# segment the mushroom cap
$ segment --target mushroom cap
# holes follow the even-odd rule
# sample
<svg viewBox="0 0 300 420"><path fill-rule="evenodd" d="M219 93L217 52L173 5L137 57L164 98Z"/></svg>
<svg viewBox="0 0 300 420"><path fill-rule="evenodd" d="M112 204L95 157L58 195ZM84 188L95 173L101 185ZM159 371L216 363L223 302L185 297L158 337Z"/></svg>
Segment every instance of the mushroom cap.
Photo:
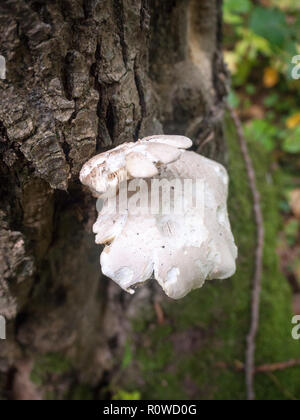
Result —
<svg viewBox="0 0 300 420"><path fill-rule="evenodd" d="M193 144L192 140L184 136L174 135L156 135L148 137L147 137L142 140L155 143L159 143L182 149L187 149L191 148Z"/></svg>
<svg viewBox="0 0 300 420"><path fill-rule="evenodd" d="M223 166L198 154L177 147L189 146L191 142L180 136L154 136L135 143L128 143L111 151L106 153L107 162L103 154L98 156L98 163L88 162L82 172L82 176L90 187L100 193L95 187L104 185L103 180L97 184L93 177L105 178L109 170L121 171L123 179L136 178L146 178L148 186L152 185L150 177L154 177L159 181L169 182L191 180L193 201L201 196L204 204L199 207L185 201L183 194L171 194L172 210L176 209L177 200L184 202L183 211L179 214L172 212L165 214L160 207L158 213L152 214L150 200L146 211L133 212L129 205L124 214L117 207L112 213L105 207L100 211L98 219L93 228L97 243L109 243L102 252L100 261L103 273L129 293L134 293L135 287L151 278L153 275L168 296L174 299L182 298L192 290L202 287L205 280L222 279L232 276L236 269L237 250L231 230L227 212L228 174ZM150 194L148 189L141 189L139 198L141 202L147 202ZM199 190L198 179L203 180L203 191ZM87 181L87 178L95 169L98 173ZM89 174L87 168L92 169Z"/></svg>
<svg viewBox="0 0 300 420"><path fill-rule="evenodd" d="M110 190L115 190L121 181L133 178L150 178L158 174L156 167L162 164L167 164L177 159L184 149L191 147L192 143L190 139L182 136L166 136L162 135L149 137L138 141L134 143L125 143L117 147L110 151L104 152L93 157L82 167L80 174L80 179L81 183L89 187L95 196L100 196Z"/></svg>
<svg viewBox="0 0 300 420"><path fill-rule="evenodd" d="M154 163L147 157L143 153L139 152L131 152L126 155L125 161L126 163L126 170L130 177L135 178L144 178L153 177L158 174L158 170Z"/></svg>

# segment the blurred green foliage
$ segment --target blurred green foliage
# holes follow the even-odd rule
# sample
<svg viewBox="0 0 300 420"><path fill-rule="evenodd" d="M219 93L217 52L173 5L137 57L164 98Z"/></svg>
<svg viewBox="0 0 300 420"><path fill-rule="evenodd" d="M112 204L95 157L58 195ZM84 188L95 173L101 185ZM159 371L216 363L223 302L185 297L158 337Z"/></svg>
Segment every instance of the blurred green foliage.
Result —
<svg viewBox="0 0 300 420"><path fill-rule="evenodd" d="M232 45L231 54L227 54L231 66L236 68L234 75L234 85L241 85L246 82L250 75L252 68L263 63L262 59L266 59L284 76L291 81L292 57L299 52L300 32L300 26L299 5L295 6L297 2L293 2L270 0L268 3L270 7L264 7L256 5L249 0L224 0L224 20L227 25L227 36L226 43Z"/></svg>
<svg viewBox="0 0 300 420"><path fill-rule="evenodd" d="M290 131L284 141L283 146L283 150L290 153L300 153L300 126L297 126L295 129Z"/></svg>
<svg viewBox="0 0 300 420"><path fill-rule="evenodd" d="M225 59L232 75L232 88L228 100L231 106L235 107L243 123L245 135L250 147L256 147L260 154L269 153L271 159L265 169L266 175L265 183L270 183L273 176L277 176L283 181L279 184L275 183L278 195L278 201L275 209L281 218L281 232L277 237L281 269L285 275L287 284L291 283L294 293L300 283L300 265L299 261L300 239L300 220L299 216L300 196L297 192L300 188L300 78L296 79L300 72L296 67L300 62L300 2L295 0L261 0L257 1L241 0L224 0L225 40ZM272 305L278 305L278 298L274 295L271 300Z"/></svg>
<svg viewBox="0 0 300 420"><path fill-rule="evenodd" d="M249 21L249 26L253 33L260 36L268 41L272 49L279 50L277 49L287 50L292 53L298 52L296 46L297 32L295 24L289 25L284 12L277 8L270 9L259 7L254 7L251 13Z"/></svg>
<svg viewBox="0 0 300 420"><path fill-rule="evenodd" d="M298 220L294 219L290 219L286 225L285 226L285 232L287 240L289 245L292 246L296 243L299 229L300 223Z"/></svg>
<svg viewBox="0 0 300 420"><path fill-rule="evenodd" d="M139 392L138 391L132 392L128 392L123 390L119 390L112 398L112 400L125 400L129 401L132 400L132 401L141 399L141 396Z"/></svg>
<svg viewBox="0 0 300 420"><path fill-rule="evenodd" d="M265 147L269 151L273 150L274 146L274 142L273 140L276 135L276 128L274 125L263 119L254 119L246 126L245 131L246 137L255 141L259 143Z"/></svg>
<svg viewBox="0 0 300 420"><path fill-rule="evenodd" d="M292 58L300 54L300 2L292 0L262 0L258 1L242 0L224 0L225 42L225 59L232 75L232 88L228 100L231 106L237 108L243 123L246 137L249 142L258 144L267 151L272 153L274 165L285 173L286 183L283 189L279 209L289 208L286 191L299 187L297 174L300 168L300 79L294 81L292 72L298 61Z"/></svg>

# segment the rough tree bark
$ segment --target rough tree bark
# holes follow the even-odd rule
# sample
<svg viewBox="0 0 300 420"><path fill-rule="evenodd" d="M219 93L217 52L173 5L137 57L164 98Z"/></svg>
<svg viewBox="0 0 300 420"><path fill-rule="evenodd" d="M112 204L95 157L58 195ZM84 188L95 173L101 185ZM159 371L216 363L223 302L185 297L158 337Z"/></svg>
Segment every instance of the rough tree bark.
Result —
<svg viewBox="0 0 300 420"><path fill-rule="evenodd" d="M114 284L100 277L99 259L100 249L95 246L91 228L96 216L95 202L77 180L81 165L93 155L118 144L161 132L187 135L193 139L195 150L219 160L224 160L225 149L222 124L227 75L223 65L221 49L221 0L2 0L0 4L0 53L6 58L7 78L0 83L0 312L8 321L7 341L0 341L1 394L3 398L44 398L47 387L37 390L30 381L30 373L38 357L58 352L72 362L72 373L57 385L59 397L65 396L76 382L84 382L99 392L117 367L118 354L124 343L129 325L126 314L132 314L140 304L150 303L154 294L160 293L152 283L133 298L125 296Z"/></svg>

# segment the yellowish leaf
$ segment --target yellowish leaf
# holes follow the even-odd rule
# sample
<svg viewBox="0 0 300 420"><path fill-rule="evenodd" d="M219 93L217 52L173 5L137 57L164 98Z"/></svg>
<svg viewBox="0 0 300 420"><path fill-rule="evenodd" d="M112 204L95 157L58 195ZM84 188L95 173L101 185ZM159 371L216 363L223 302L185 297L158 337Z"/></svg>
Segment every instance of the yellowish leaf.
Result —
<svg viewBox="0 0 300 420"><path fill-rule="evenodd" d="M274 87L278 82L279 80L279 75L276 69L275 69L271 67L266 67L264 70L264 72L263 83L265 87L270 88Z"/></svg>
<svg viewBox="0 0 300 420"><path fill-rule="evenodd" d="M298 112L290 117L286 120L286 124L287 128L292 129L299 125L300 123L300 112Z"/></svg>
<svg viewBox="0 0 300 420"><path fill-rule="evenodd" d="M224 54L224 59L229 69L232 74L235 74L237 69L238 59L236 53L231 51L225 51Z"/></svg>

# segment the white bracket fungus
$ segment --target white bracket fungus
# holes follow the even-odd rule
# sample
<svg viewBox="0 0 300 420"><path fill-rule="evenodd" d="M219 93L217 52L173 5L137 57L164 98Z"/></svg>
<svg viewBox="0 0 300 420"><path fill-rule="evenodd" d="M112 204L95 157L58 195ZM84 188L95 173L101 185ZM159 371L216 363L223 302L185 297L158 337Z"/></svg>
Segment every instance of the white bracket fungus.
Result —
<svg viewBox="0 0 300 420"><path fill-rule="evenodd" d="M92 158L83 167L80 174L80 181L91 189L94 195L104 200L104 205L93 228L97 244L107 244L100 258L103 273L119 284L120 287L130 293L134 293L134 287L154 276L165 292L171 298L178 299L183 297L192 290L202 287L206 279L224 279L233 275L236 269L237 250L231 230L227 212L228 176L223 166L194 152L185 150L192 146L192 141L186 137L158 135L142 139L135 143L126 143ZM114 200L115 206L108 205ZM135 192L138 185L139 191Z"/></svg>

